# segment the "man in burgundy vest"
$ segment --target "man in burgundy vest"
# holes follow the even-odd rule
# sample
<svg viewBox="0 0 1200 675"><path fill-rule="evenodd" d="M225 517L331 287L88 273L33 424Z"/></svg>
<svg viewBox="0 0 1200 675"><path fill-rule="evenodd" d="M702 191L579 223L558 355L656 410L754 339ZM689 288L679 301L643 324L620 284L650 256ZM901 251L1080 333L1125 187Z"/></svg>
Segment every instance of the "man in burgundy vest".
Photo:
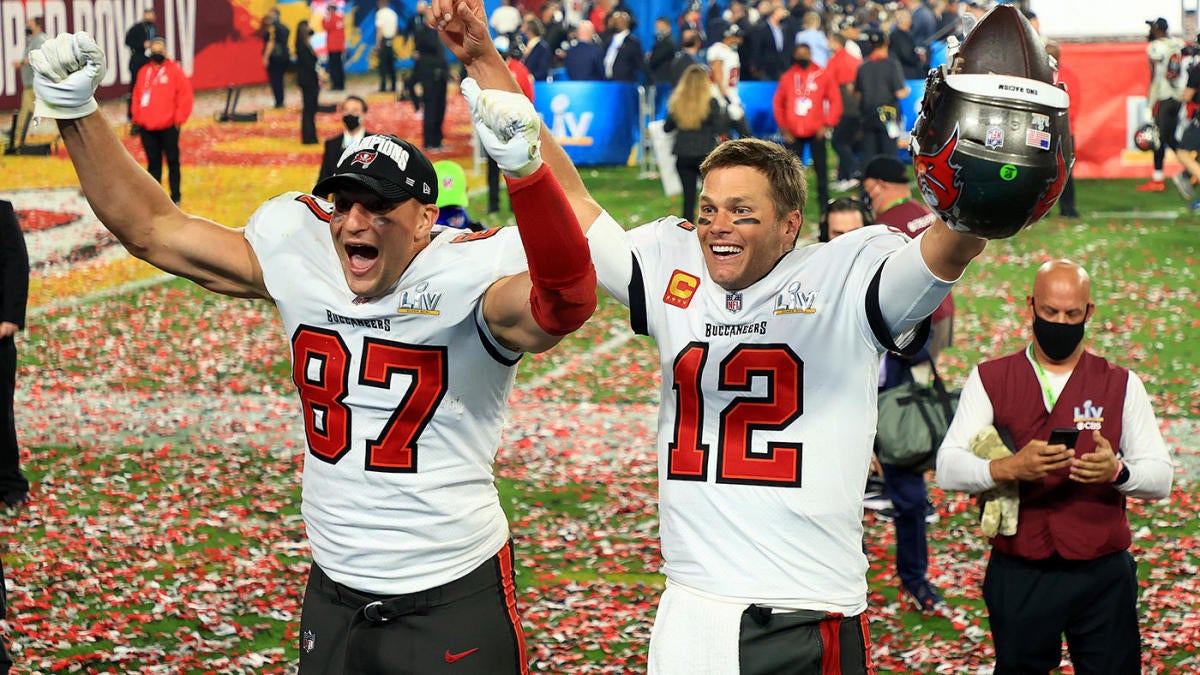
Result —
<svg viewBox="0 0 1200 675"><path fill-rule="evenodd" d="M937 481L943 488L978 493L1015 480L1020 492L1016 534L991 538L992 551L983 586L997 658L995 674L1045 672L1059 667L1064 634L1076 673L1140 674L1140 636L1138 627L1136 562L1128 551L1131 535L1125 509L1126 496L1160 500L1170 493L1173 467L1143 384L1135 374L1085 350L1083 340L1085 325L1094 313L1088 273L1072 261L1054 260L1040 266L1028 304L1031 309L1033 340L1027 350L982 363L970 374L937 461ZM1013 455L985 461L967 450L974 436L990 424L1012 440ZM1047 443L1056 429L1079 430L1074 443Z"/></svg>

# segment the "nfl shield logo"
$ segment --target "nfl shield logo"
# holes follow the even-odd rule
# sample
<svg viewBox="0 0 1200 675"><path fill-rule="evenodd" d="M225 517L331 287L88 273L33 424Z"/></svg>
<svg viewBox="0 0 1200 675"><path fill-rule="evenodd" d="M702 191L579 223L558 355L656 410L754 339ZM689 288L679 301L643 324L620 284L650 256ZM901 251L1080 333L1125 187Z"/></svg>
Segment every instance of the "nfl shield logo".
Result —
<svg viewBox="0 0 1200 675"><path fill-rule="evenodd" d="M1002 146L1004 142L1004 137L1003 130L998 127L989 127L986 131L985 142L985 146L989 148L997 148Z"/></svg>
<svg viewBox="0 0 1200 675"><path fill-rule="evenodd" d="M727 293L726 298L726 309L732 313L737 313L742 309L743 303L743 297L741 293Z"/></svg>
<svg viewBox="0 0 1200 675"><path fill-rule="evenodd" d="M304 652L309 653L315 648L315 634L309 630L303 631L301 642L301 646Z"/></svg>

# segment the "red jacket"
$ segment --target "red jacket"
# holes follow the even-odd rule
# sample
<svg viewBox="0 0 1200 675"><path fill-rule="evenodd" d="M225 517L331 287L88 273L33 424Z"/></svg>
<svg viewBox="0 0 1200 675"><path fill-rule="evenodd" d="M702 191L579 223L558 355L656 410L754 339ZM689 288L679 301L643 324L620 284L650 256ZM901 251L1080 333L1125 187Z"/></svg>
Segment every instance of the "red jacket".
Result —
<svg viewBox="0 0 1200 675"><path fill-rule="evenodd" d="M340 52L345 52L345 39L344 18L341 13L336 11L331 15L327 13L323 20L323 28L327 36L327 51L331 53Z"/></svg>
<svg viewBox="0 0 1200 675"><path fill-rule="evenodd" d="M193 92L190 81L177 62L167 59L160 66L150 61L139 72L132 96L131 114L134 123L147 130L158 131L181 125L190 117L193 105Z"/></svg>
<svg viewBox="0 0 1200 675"><path fill-rule="evenodd" d="M812 63L806 69L795 64L785 72L778 83L773 100L774 116L779 128L798 138L812 137L823 127L834 127L842 116L842 98L837 85L825 70Z"/></svg>
<svg viewBox="0 0 1200 675"><path fill-rule="evenodd" d="M826 65L825 70L838 85L851 84L855 81L858 69L862 61L843 48L832 55Z"/></svg>

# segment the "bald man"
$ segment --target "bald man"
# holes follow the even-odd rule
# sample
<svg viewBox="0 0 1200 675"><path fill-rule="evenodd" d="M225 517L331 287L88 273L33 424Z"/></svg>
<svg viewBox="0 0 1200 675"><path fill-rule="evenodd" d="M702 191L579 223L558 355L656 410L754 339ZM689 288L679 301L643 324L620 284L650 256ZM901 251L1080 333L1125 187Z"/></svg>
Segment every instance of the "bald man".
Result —
<svg viewBox="0 0 1200 675"><path fill-rule="evenodd" d="M1173 466L1144 386L1135 374L1088 351L1084 341L1087 323L1095 313L1089 276L1077 263L1062 259L1045 262L1036 272L1032 294L1027 299L1033 339L1025 350L980 364L969 374L954 418L937 458L937 482L942 488L979 494L1002 485L1018 485L1020 505L1016 533L991 537L992 550L983 586L997 658L995 674L1051 671L1059 667L1064 634L1076 673L1141 673L1136 562L1128 550L1132 539L1125 510L1126 496L1157 500L1169 496ZM1013 454L999 459L981 459L968 449L978 433L993 425Z"/></svg>

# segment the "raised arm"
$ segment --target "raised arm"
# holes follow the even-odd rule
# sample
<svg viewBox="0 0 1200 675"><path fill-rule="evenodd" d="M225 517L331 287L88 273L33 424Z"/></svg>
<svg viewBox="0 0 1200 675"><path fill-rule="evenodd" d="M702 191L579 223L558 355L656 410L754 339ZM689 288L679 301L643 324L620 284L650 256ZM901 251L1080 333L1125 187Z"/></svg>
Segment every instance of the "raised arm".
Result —
<svg viewBox="0 0 1200 675"><path fill-rule="evenodd" d="M492 42L488 30L482 0L431 0L427 18L429 25L438 29L444 43L465 66L468 75L476 81L481 89L495 89L517 93L521 91L510 71ZM592 198L570 158L550 133L549 128L542 122L539 135L542 159L548 164L566 196L582 229L586 232L603 210Z"/></svg>
<svg viewBox="0 0 1200 675"><path fill-rule="evenodd" d="M973 259L982 253L986 246L987 240L972 235L952 230L939 218L932 226L922 233L920 248L924 262L935 276L946 281L957 281Z"/></svg>
<svg viewBox="0 0 1200 675"><path fill-rule="evenodd" d="M528 264L528 272L501 280L488 290L484 300L484 316L493 334L508 347L524 351L544 351L558 342L562 337L583 325L596 308L596 273L592 263L588 243L569 202L550 166L541 160L539 136L544 126L531 102L520 93L498 90L480 91L474 80L467 78L462 84L482 144L505 174L514 213Z"/></svg>
<svg viewBox="0 0 1200 675"><path fill-rule="evenodd" d="M189 216L178 209L162 189L129 155L98 109L93 97L95 86L104 77L104 55L87 33L61 34L31 54L37 97L35 117L56 119L84 193L95 214L133 255L169 273L188 278L210 290L232 296L269 298L258 261L240 230L234 230L205 219Z"/></svg>

